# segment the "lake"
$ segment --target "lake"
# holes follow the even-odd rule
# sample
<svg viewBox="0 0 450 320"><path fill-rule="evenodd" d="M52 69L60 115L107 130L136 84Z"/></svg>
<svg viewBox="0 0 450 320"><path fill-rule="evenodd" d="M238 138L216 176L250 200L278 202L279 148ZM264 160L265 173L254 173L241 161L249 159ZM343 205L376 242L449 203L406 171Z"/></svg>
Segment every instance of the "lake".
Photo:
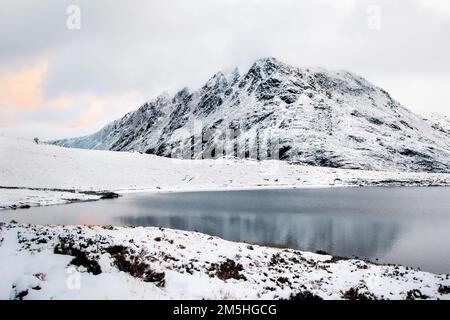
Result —
<svg viewBox="0 0 450 320"><path fill-rule="evenodd" d="M376 187L359 188L332 188L308 189L232 191L191 192L177 193L141 193L127 194L118 199L34 208L14 211L10 210L0 211L0 221L15 220L22 223L45 224L101 224L167 227L188 230L195 230L232 240L286 247L310 251L322 250L334 255L359 257L381 262L402 264L437 273L450 273L450 188Z"/></svg>

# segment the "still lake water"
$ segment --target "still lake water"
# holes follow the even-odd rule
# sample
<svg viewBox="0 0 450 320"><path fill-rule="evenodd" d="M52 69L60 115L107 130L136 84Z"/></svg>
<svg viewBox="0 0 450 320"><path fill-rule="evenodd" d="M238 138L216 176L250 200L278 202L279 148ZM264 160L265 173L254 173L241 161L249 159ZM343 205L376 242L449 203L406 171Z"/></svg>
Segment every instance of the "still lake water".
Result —
<svg viewBox="0 0 450 320"><path fill-rule="evenodd" d="M46 224L102 224L170 227L178 229L195 230L227 239L255 243L279 245L309 251L323 250L335 255L364 257L374 261L403 264L438 273L450 273L450 188L394 188L340 188L271 190L169 193L147 193L127 194L118 199L34 208L14 211L10 210L0 212L0 221L16 220L23 223Z"/></svg>

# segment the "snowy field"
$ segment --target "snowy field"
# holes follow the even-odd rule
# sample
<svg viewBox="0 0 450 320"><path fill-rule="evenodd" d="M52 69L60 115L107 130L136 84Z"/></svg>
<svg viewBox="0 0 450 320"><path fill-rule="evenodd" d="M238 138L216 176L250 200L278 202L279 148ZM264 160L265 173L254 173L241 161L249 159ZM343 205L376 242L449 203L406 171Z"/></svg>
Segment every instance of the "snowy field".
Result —
<svg viewBox="0 0 450 320"><path fill-rule="evenodd" d="M450 186L450 174L382 172L325 168L290 164L280 161L265 161L259 162L248 160L229 159L209 160L181 160L136 153L73 149L43 144L36 144L31 141L0 137L0 205L2 207L67 203L67 199L76 200L92 200L95 196L71 192L52 191L47 189L86 191L100 191L107 190L117 192L155 191L159 192L174 191L274 188L384 185L429 186ZM14 187L25 188L21 190L5 189L1 187Z"/></svg>
<svg viewBox="0 0 450 320"><path fill-rule="evenodd" d="M66 204L81 201L92 201L99 200L101 197L97 195L92 195L76 192L51 191L45 190L34 190L19 188L21 189L8 189L4 188L0 190L0 208L5 208L18 209L27 208L30 206L40 206L60 204Z"/></svg>
<svg viewBox="0 0 450 320"><path fill-rule="evenodd" d="M348 260L293 250L262 247L248 244L231 242L203 234L159 228L138 228L62 226L28 226L13 224L0 224L0 299L172 299L306 299L310 298L335 299L450 299L450 275L436 275L399 266L374 265L360 260Z"/></svg>

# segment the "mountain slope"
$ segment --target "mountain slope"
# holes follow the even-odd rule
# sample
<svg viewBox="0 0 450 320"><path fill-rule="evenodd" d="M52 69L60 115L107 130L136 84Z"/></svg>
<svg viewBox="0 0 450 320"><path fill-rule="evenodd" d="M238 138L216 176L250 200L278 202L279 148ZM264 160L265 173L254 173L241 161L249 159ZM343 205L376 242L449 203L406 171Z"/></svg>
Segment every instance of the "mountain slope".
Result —
<svg viewBox="0 0 450 320"><path fill-rule="evenodd" d="M430 115L426 121L428 121L434 129L438 130L448 135L449 139L450 137L450 118L444 115L436 113L434 113Z"/></svg>
<svg viewBox="0 0 450 320"><path fill-rule="evenodd" d="M136 151L165 156L189 158L213 158L225 155L263 159L270 157L300 163L321 166L377 170L450 172L450 140L448 134L434 123L423 119L396 102L386 91L373 85L357 75L344 71L329 71L318 68L303 69L290 66L270 57L256 61L246 74L240 75L237 70L217 73L201 88L195 91L185 88L173 96L162 95L108 125L95 134L79 138L59 140L54 143L62 146L123 151Z"/></svg>

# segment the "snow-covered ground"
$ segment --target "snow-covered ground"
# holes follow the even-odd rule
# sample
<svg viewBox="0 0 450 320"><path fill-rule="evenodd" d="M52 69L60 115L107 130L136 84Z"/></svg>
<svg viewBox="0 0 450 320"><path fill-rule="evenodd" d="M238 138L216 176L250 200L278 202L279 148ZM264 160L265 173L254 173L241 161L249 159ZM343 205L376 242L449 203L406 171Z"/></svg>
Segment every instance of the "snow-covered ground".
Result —
<svg viewBox="0 0 450 320"><path fill-rule="evenodd" d="M450 174L441 174L373 171L338 169L289 164L282 161L257 161L235 159L201 160L181 160L136 153L90 150L72 149L46 144L36 144L32 141L0 137L0 207L8 207L12 205L36 205L65 203L68 199L77 200L92 199L96 196L81 193L54 191L53 190L101 191L106 190L117 192L155 191L159 192L172 191L260 188L277 188L335 186L387 185L433 185L446 186L450 185ZM36 190L23 189L19 190L6 189L1 187L31 188Z"/></svg>
<svg viewBox="0 0 450 320"><path fill-rule="evenodd" d="M71 203L79 201L89 201L98 200L102 197L98 195L92 195L83 193L75 192L53 191L45 190L15 189L4 189L0 189L0 208L10 208L15 209L26 208L29 206L40 206Z"/></svg>
<svg viewBox="0 0 450 320"><path fill-rule="evenodd" d="M0 299L171 299L279 299L320 297L326 299L450 299L450 275L436 275L399 266L376 265L359 260L346 260L324 255L231 242L204 234L159 228L132 228L72 226L28 226L13 224L0 224Z"/></svg>

